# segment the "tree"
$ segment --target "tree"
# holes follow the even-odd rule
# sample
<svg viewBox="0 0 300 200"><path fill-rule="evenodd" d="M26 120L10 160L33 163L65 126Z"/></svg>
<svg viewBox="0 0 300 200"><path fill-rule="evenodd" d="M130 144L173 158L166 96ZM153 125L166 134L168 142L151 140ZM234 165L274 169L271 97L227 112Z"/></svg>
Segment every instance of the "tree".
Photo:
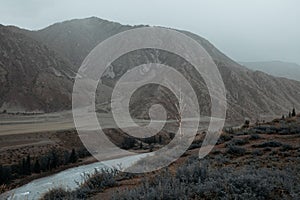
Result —
<svg viewBox="0 0 300 200"><path fill-rule="evenodd" d="M140 149L144 148L143 147L143 143L141 141L140 143Z"/></svg>
<svg viewBox="0 0 300 200"><path fill-rule="evenodd" d="M64 165L67 165L69 163L70 157L70 152L66 151L64 153Z"/></svg>
<svg viewBox="0 0 300 200"><path fill-rule="evenodd" d="M34 173L40 173L41 171L41 167L38 159L36 159L34 166Z"/></svg>
<svg viewBox="0 0 300 200"><path fill-rule="evenodd" d="M296 116L296 112L295 108L293 108L292 113L292 117L295 117Z"/></svg>
<svg viewBox="0 0 300 200"><path fill-rule="evenodd" d="M23 157L20 171L20 174L25 175L26 173L26 159L24 158Z"/></svg>
<svg viewBox="0 0 300 200"><path fill-rule="evenodd" d="M155 143L153 144L157 143L156 136L153 136L153 142L151 143Z"/></svg>
<svg viewBox="0 0 300 200"><path fill-rule="evenodd" d="M3 168L1 164L0 166L0 184L3 184L4 183L4 179L3 174L4 176L3 172Z"/></svg>
<svg viewBox="0 0 300 200"><path fill-rule="evenodd" d="M59 159L57 154L55 150L52 150L51 154L52 156L52 162L50 164L50 169L54 169L58 167L59 165Z"/></svg>
<svg viewBox="0 0 300 200"><path fill-rule="evenodd" d="M49 156L47 159L46 170L50 170L51 168L51 158Z"/></svg>
<svg viewBox="0 0 300 200"><path fill-rule="evenodd" d="M123 149L130 149L134 147L135 143L135 139L131 137L125 137L121 145Z"/></svg>
<svg viewBox="0 0 300 200"><path fill-rule="evenodd" d="M28 158L23 158L21 163L19 163L19 173L22 175L31 175L31 158L29 154L27 157Z"/></svg>
<svg viewBox="0 0 300 200"><path fill-rule="evenodd" d="M73 163L77 162L78 158L76 154L75 149L72 149L72 151L69 159L69 163Z"/></svg>
<svg viewBox="0 0 300 200"><path fill-rule="evenodd" d="M30 155L28 155L25 163L25 174L27 175L31 175L31 159Z"/></svg>
<svg viewBox="0 0 300 200"><path fill-rule="evenodd" d="M243 128L249 128L250 124L250 120L248 119L246 119L244 123Z"/></svg>
<svg viewBox="0 0 300 200"><path fill-rule="evenodd" d="M153 152L154 148L154 146L155 145L151 144L149 150L149 152Z"/></svg>
<svg viewBox="0 0 300 200"><path fill-rule="evenodd" d="M282 120L286 119L285 118L285 115L282 115Z"/></svg>
<svg viewBox="0 0 300 200"><path fill-rule="evenodd" d="M162 137L163 136L159 135L159 144L162 144Z"/></svg>
<svg viewBox="0 0 300 200"><path fill-rule="evenodd" d="M11 166L4 166L0 165L0 184L6 184L10 182L12 178L12 173Z"/></svg>

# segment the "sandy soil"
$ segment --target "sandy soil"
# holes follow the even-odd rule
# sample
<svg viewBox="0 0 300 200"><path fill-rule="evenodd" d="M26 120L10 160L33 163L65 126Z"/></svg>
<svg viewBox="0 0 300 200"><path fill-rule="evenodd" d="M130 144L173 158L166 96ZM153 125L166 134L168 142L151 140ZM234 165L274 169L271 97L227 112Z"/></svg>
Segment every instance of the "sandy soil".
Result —
<svg viewBox="0 0 300 200"><path fill-rule="evenodd" d="M16 134L23 134L39 132L65 130L74 128L74 123L72 117L71 112L67 112L55 113L48 114L30 115L31 116L0 114L0 136Z"/></svg>

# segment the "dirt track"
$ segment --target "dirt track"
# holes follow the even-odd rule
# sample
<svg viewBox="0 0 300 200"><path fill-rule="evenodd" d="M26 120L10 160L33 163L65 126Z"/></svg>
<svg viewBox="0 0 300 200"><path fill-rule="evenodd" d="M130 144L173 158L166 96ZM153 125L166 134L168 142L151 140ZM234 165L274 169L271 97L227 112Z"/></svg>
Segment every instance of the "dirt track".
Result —
<svg viewBox="0 0 300 200"><path fill-rule="evenodd" d="M64 113L58 113L46 114L26 116L20 115L0 115L0 136L18 134L25 134L30 133L50 131L54 131L70 129L74 128L74 125L72 117L71 112L66 112Z"/></svg>

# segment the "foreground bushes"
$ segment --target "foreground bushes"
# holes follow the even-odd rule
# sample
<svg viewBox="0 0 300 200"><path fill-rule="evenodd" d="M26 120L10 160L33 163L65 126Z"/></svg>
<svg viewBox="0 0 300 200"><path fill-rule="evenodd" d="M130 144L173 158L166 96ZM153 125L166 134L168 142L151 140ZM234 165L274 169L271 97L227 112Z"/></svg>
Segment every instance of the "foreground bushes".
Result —
<svg viewBox="0 0 300 200"><path fill-rule="evenodd" d="M75 199L73 200L77 199L76 196L76 194L71 191L68 191L61 188L56 188L58 189L54 189L48 192L42 199L45 200L61 200L65 199L68 200Z"/></svg>
<svg viewBox="0 0 300 200"><path fill-rule="evenodd" d="M260 144L254 145L252 145L252 147L259 148L274 147L281 147L282 145L282 143L275 141L268 141L270 142L265 142Z"/></svg>
<svg viewBox="0 0 300 200"><path fill-rule="evenodd" d="M186 164L178 169L175 176L169 172L165 171L154 178L154 180L145 180L142 185L135 188L116 192L113 197L115 199L131 200L140 199L221 199L300 199L300 186L299 177L294 176L297 170L286 169L285 171L264 168L244 167L239 169L228 167L217 169L212 169L206 164L202 164L198 161Z"/></svg>
<svg viewBox="0 0 300 200"><path fill-rule="evenodd" d="M102 192L104 189L115 186L117 184L115 179L119 171L115 170L103 169L100 171L95 170L94 174L90 175L86 173L83 177L83 182L82 184L78 183L79 187L77 190L71 191L60 188L53 189L46 194L44 195L43 200L67 200L86 199L93 194L96 193Z"/></svg>
<svg viewBox="0 0 300 200"><path fill-rule="evenodd" d="M238 156L242 156L246 154L246 149L242 147L236 146L229 146L228 150L225 152L231 155Z"/></svg>
<svg viewBox="0 0 300 200"><path fill-rule="evenodd" d="M237 168L229 166L221 168L215 167L218 161L204 160L199 161L197 158L191 158L174 172L171 172L167 169L158 172L153 176L143 179L140 184L133 188L118 190L112 195L112 199L119 200L139 200L178 199L300 199L300 185L299 166L291 166L292 168L286 168L282 170L271 168L259 168L256 166L245 166ZM106 188L117 186L116 177L121 176L114 170L103 170L92 175L85 176L85 182L75 191L68 191L61 189L54 189L44 196L43 200L57 200L86 199L96 193L102 192ZM223 158L219 161L223 163Z"/></svg>

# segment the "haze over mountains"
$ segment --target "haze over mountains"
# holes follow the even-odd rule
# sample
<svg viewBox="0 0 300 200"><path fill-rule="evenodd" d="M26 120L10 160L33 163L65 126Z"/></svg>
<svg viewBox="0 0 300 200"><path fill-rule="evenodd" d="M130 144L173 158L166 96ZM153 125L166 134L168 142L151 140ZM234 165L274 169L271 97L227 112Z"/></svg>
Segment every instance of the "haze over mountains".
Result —
<svg viewBox="0 0 300 200"><path fill-rule="evenodd" d="M264 61L259 62L239 62L243 65L249 68L249 69L262 71L271 75L279 77L284 77L295 80L300 81L300 65L299 65L295 63L291 63L279 61Z"/></svg>
<svg viewBox="0 0 300 200"><path fill-rule="evenodd" d="M139 26L124 26L120 24L93 17L92 18L71 20L55 24L38 31L30 31L17 28L1 26L0 31L1 36L0 41L0 80L1 84L0 93L0 110L15 111L37 111L50 112L70 109L73 78L81 63L88 54L98 43L115 34L138 27ZM229 58L207 41L199 36L188 32L181 31L200 43L208 52L218 67L223 78L227 90L228 106L228 120L242 120L246 117L253 119L258 119L264 116L280 115L286 113L294 106L300 110L300 82L281 78L277 78L262 72L249 70ZM105 87L100 85L100 96L109 96L115 83L119 77L132 67L141 62L147 63L155 61L173 66L183 74L191 82L197 94L201 99L202 110L203 114L208 114L210 101L206 88L201 77L194 75L193 70L181 60L166 52L155 51L133 52L133 54L121 58L111 65L114 76L103 77ZM171 110L172 106L168 105L168 98L172 98L171 94L166 94L166 90L159 86L150 86L139 92L144 96L137 95L133 99L132 105L134 109L134 115L147 115L145 108L149 107L153 102L149 100L145 102L145 98L154 93L162 97L160 102Z"/></svg>

